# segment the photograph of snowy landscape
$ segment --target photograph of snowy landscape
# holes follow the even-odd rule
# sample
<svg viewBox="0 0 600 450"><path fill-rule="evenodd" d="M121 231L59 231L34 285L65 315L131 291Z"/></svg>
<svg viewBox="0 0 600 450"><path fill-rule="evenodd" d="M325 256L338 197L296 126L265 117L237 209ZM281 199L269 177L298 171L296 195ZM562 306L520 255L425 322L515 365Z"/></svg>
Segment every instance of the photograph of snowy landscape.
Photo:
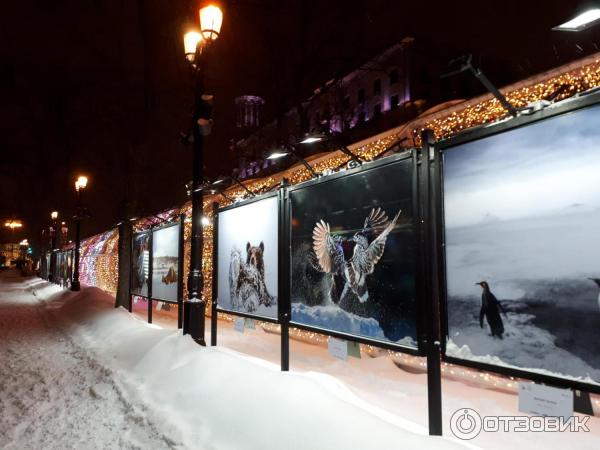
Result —
<svg viewBox="0 0 600 450"><path fill-rule="evenodd" d="M178 274L179 252L179 240L180 226L178 224L153 231L152 239L152 299L174 302L178 302Z"/></svg>
<svg viewBox="0 0 600 450"><path fill-rule="evenodd" d="M600 383L600 126L600 107L593 107L553 118L524 127L444 150L444 189L448 330L447 355L462 359L509 367L592 383Z"/></svg>
<svg viewBox="0 0 600 450"><path fill-rule="evenodd" d="M292 322L323 329L389 342L413 348L417 346L416 275L417 252L413 216L412 159L399 162L295 190L290 193L291 207L291 250L292 254L291 313Z"/></svg>
<svg viewBox="0 0 600 450"><path fill-rule="evenodd" d="M218 216L218 305L220 309L253 314L265 317L277 318L278 312L277 302L278 286L278 198L274 196L220 212Z"/></svg>
<svg viewBox="0 0 600 450"><path fill-rule="evenodd" d="M150 233L142 233L133 236L132 256L131 287L131 293L140 296L147 297L148 295L149 258L149 249Z"/></svg>

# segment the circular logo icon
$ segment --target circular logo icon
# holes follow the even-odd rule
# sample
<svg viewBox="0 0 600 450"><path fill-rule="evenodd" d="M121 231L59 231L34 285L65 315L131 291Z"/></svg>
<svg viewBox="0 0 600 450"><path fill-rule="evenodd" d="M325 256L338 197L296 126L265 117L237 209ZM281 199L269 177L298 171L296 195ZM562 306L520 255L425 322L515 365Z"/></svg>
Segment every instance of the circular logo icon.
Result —
<svg viewBox="0 0 600 450"><path fill-rule="evenodd" d="M475 410L468 408L464 408L455 411L450 420L450 428L453 434L458 438L464 440L470 440L476 437L482 431L482 420L479 414Z"/></svg>

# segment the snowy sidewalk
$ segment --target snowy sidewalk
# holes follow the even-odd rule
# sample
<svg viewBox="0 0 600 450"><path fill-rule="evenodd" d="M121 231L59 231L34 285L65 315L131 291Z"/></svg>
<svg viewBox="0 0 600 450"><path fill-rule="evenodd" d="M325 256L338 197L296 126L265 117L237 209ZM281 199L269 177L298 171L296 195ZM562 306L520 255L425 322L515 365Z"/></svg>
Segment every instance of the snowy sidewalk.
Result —
<svg viewBox="0 0 600 450"><path fill-rule="evenodd" d="M11 278L12 273L2 275L0 286L0 449L123 448L168 448L172 442L162 424L158 426L145 416L146 405L129 400L114 380L114 374L98 362L83 348L75 344L72 337L60 329L39 300L61 290L35 279Z"/></svg>
<svg viewBox="0 0 600 450"><path fill-rule="evenodd" d="M444 438L429 438L417 424L394 416L383 417L359 400L338 380L323 374L280 373L276 365L245 357L222 348L201 348L177 331L161 329L137 320L125 311L111 308L105 293L89 287L76 294L66 291L34 278L12 278L5 273L0 276L0 449L124 448L273 449L433 449L466 448L460 443Z"/></svg>

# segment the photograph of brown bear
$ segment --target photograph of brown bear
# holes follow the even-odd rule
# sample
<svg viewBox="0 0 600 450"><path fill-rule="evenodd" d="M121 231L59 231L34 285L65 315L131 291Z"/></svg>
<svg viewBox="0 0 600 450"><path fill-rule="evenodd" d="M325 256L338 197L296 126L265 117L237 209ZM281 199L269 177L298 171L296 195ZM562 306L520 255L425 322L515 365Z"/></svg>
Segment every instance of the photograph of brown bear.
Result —
<svg viewBox="0 0 600 450"><path fill-rule="evenodd" d="M264 198L226 208L218 212L217 255L217 305L221 310L255 315L259 317L277 318L278 310L277 296L278 292L278 201L274 195Z"/></svg>
<svg viewBox="0 0 600 450"><path fill-rule="evenodd" d="M240 253L234 246L231 256L230 277L229 275L232 305L235 309L246 312L255 312L261 304L269 308L273 303L273 296L269 293L265 282L264 251L264 243L260 242L259 246L252 246L249 241L246 246L246 258L244 262Z"/></svg>

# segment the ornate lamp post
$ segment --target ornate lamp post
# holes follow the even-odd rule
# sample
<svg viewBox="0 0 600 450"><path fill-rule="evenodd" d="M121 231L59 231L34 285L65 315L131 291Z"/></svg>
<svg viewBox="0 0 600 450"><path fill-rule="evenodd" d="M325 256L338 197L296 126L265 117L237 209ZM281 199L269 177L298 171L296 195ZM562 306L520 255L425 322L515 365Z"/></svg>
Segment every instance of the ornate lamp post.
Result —
<svg viewBox="0 0 600 450"><path fill-rule="evenodd" d="M79 271L80 251L80 223L85 213L85 209L83 205L83 192L87 185L88 179L84 176L79 176L75 183L76 197L76 213L75 217L76 231L76 241L73 268L73 280L71 286L71 291L80 291Z"/></svg>
<svg viewBox="0 0 600 450"><path fill-rule="evenodd" d="M213 96L207 93L205 86L205 76L208 55L212 43L218 38L223 18L222 10L213 5L203 7L199 10L200 22L200 32L193 31L186 34L184 38L185 56L190 65L194 86L193 137L193 161L192 200L192 229L190 267L188 277L188 287L189 297L184 306L184 319L183 330L184 334L190 334L195 341L201 345L205 345L204 333L205 329L205 314L206 302L202 295L203 287L202 262L203 233L202 226L203 204L203 166L204 136L209 135L212 127L212 114Z"/></svg>
<svg viewBox="0 0 600 450"><path fill-rule="evenodd" d="M52 282L56 282L55 278L56 266L56 256L55 251L57 239L58 229L58 211L52 211L50 215L51 219L50 233L51 239L51 246L50 265L48 277L48 281Z"/></svg>

